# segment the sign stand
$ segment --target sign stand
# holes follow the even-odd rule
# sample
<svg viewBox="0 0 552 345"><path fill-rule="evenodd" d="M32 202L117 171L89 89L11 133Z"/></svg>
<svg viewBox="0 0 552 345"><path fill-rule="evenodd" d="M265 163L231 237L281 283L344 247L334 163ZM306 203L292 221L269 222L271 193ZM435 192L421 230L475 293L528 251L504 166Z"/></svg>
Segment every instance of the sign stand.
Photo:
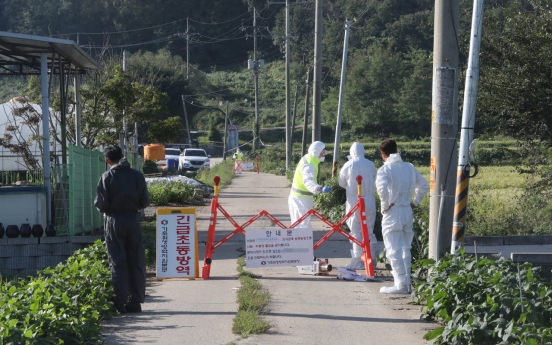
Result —
<svg viewBox="0 0 552 345"><path fill-rule="evenodd" d="M199 276L198 244L197 227L197 220L195 208L163 208L156 211L157 218L156 233L156 280L162 280L172 278L185 278L193 280Z"/></svg>

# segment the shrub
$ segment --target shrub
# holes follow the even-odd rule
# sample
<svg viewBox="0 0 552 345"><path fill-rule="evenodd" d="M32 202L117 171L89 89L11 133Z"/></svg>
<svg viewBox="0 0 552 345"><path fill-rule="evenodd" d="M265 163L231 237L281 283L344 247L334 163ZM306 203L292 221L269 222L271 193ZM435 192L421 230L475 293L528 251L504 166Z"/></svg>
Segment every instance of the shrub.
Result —
<svg viewBox="0 0 552 345"><path fill-rule="evenodd" d="M158 173L159 171L157 163L151 160L145 160L142 168L142 172L145 174L149 174Z"/></svg>
<svg viewBox="0 0 552 345"><path fill-rule="evenodd" d="M193 196L194 190L194 186L178 181L172 181L165 183L163 182L153 183L148 186L148 190L150 195L151 203L157 206L165 206L171 203L175 203L182 204L187 203L189 199Z"/></svg>
<svg viewBox="0 0 552 345"><path fill-rule="evenodd" d="M418 302L424 306L425 318L429 320L441 319L444 325L426 334L424 338L434 344L547 344L552 343L552 284L543 282L529 263L518 265L502 258L496 261L487 258L479 260L472 256L466 255L462 249L460 255L446 256L437 262L431 259L424 259L415 264L415 275L419 280L417 286Z"/></svg>
<svg viewBox="0 0 552 345"><path fill-rule="evenodd" d="M39 273L36 278L19 279L0 285L0 344L101 344L100 331L100 321L113 314L112 305L113 289L111 283L106 250L104 244L98 240L90 247L77 251L63 264L59 264L53 268L48 268Z"/></svg>

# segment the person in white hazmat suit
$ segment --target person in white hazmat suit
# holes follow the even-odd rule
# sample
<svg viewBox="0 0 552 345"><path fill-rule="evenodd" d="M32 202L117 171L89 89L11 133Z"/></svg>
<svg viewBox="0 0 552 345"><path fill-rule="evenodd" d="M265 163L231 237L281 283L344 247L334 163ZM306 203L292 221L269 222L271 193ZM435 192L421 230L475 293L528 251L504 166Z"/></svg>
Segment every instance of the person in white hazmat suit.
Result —
<svg viewBox="0 0 552 345"><path fill-rule="evenodd" d="M291 190L288 200L288 206L292 225L296 221L308 211L314 207L314 201L313 196L320 193L330 193L331 187L319 185L317 182L319 174L319 164L325 160L326 151L324 143L315 140L310 146L306 155L302 157L297 166L295 172ZM311 228L309 216L296 227Z"/></svg>
<svg viewBox="0 0 552 345"><path fill-rule="evenodd" d="M385 140L380 145L380 152L385 164L377 171L376 186L381 202L381 211L383 215L382 224L382 233L387 257L391 265L395 284L391 287L382 287L379 292L393 294L409 294L411 285L410 277L411 269L411 245L413 238L413 211L419 204L427 192L428 184L426 180L412 164L403 162L397 150L397 143L392 140ZM414 200L410 202L414 194Z"/></svg>
<svg viewBox="0 0 552 345"><path fill-rule="evenodd" d="M356 179L359 174L362 178L362 195L364 198L366 218L369 235L372 260L374 267L376 266L377 248L377 240L374 234L374 227L376 216L376 211L374 194L375 192L374 187L377 171L373 162L364 157L365 150L362 144L355 142L351 145L349 160L345 163L340 172L339 179L339 185L346 189L346 213L358 203L358 183ZM364 263L361 259L363 254L363 248L353 242L351 253L352 258L350 263L345 268L352 270L361 270L365 268ZM362 242L363 238L360 219L360 213L358 210L346 221L351 231L352 236Z"/></svg>

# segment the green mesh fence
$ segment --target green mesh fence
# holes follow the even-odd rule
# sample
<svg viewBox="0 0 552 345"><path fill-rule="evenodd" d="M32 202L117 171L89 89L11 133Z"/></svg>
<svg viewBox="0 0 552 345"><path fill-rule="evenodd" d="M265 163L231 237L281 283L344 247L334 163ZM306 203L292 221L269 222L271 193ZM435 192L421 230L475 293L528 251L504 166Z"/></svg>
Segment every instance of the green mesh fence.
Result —
<svg viewBox="0 0 552 345"><path fill-rule="evenodd" d="M103 218L100 212L98 212L94 206L94 200L96 193L96 189L100 176L106 169L103 153L99 151L91 151L73 145L69 145L69 162L71 162L71 167L69 177L69 227L71 230L71 234L76 234L90 231L100 228L103 222Z"/></svg>
<svg viewBox="0 0 552 345"><path fill-rule="evenodd" d="M128 152L126 158L128 159L127 160L133 169L140 171L142 171L143 161L142 157L136 152Z"/></svg>
<svg viewBox="0 0 552 345"><path fill-rule="evenodd" d="M52 168L52 197L54 205L55 218L55 222L58 235L67 235L69 228L72 235L89 232L102 227L103 223L103 218L100 212L95 209L94 202L97 184L101 175L105 170L105 161L102 152L87 150L70 144L68 160L71 164L63 165L54 165Z"/></svg>
<svg viewBox="0 0 552 345"><path fill-rule="evenodd" d="M65 165L53 166L52 171L52 194L55 210L55 222L58 235L67 235L67 228L71 229L72 235L88 232L103 227L103 216L94 206L94 200L96 193L96 188L101 174L106 171L106 167L103 152L87 150L73 145L69 145L69 164ZM137 153L129 152L126 158L134 169L141 171L142 159Z"/></svg>

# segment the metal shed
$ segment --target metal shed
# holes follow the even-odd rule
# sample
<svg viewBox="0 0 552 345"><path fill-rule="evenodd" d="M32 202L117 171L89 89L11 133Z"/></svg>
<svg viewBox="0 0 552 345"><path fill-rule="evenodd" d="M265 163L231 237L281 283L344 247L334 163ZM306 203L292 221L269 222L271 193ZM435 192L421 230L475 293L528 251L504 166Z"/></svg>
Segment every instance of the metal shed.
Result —
<svg viewBox="0 0 552 345"><path fill-rule="evenodd" d="M65 123L67 104L67 90L71 76L75 77L75 91L77 108L76 121L76 131L77 145L80 145L80 101L79 97L80 89L80 75L85 74L87 69L96 69L102 67L73 41L69 40L0 31L0 75L40 75L42 100L42 125L44 186L46 197L46 209L47 223L51 224L51 182L49 117L50 91L53 75L59 75L61 101L61 126L62 158L64 165L66 161L66 134Z"/></svg>

